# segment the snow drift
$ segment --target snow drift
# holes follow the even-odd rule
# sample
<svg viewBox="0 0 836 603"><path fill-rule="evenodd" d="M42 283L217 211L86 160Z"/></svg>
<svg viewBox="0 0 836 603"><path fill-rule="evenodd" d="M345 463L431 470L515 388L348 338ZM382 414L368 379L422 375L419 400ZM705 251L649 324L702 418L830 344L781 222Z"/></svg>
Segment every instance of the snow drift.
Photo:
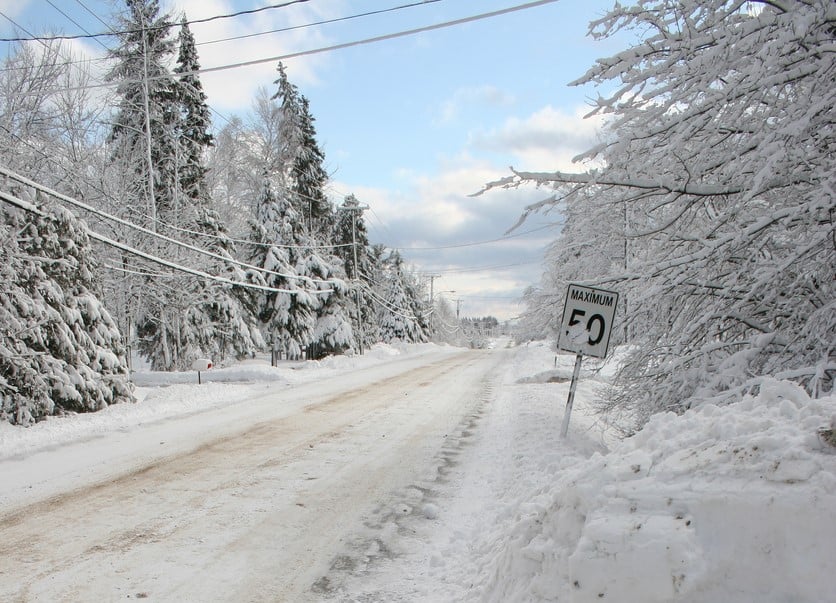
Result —
<svg viewBox="0 0 836 603"><path fill-rule="evenodd" d="M613 446L609 454L596 453L584 461L568 454L549 485L523 498L503 550L485 568L483 597L490 602L557 600L581 603L604 600L653 602L740 601L815 603L832 599L836 541L836 449L824 437L836 418L836 396L811 400L800 387L785 381L769 381L758 395L726 407L707 405L678 416L672 413L656 415L640 433Z"/></svg>

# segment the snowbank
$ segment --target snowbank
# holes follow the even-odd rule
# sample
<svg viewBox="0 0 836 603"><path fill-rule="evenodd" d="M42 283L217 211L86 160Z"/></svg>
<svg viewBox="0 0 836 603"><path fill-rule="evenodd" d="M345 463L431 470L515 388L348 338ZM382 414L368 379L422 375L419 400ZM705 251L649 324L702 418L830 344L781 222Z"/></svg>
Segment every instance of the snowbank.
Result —
<svg viewBox="0 0 836 603"><path fill-rule="evenodd" d="M483 575L483 598L490 602L557 600L581 603L604 600L641 603L742 601L812 603L833 600L836 569L836 451L818 432L834 423L836 396L814 400L790 382L768 382L758 396L727 407L705 406L678 416L671 413L654 417L641 433L614 446L609 454L596 453L586 460L568 454L547 487L522 498L502 552L489 561Z"/></svg>

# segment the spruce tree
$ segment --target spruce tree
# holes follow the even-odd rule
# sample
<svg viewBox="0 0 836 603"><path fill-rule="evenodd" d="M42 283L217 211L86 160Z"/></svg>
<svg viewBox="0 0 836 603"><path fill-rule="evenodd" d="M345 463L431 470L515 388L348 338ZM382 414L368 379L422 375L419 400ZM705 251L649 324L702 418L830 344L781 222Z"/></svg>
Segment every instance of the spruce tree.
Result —
<svg viewBox="0 0 836 603"><path fill-rule="evenodd" d="M178 173L180 191L196 206L206 205L209 198L206 175L205 158L207 150L213 143L213 137L210 132L211 126L210 112L198 73L200 66L194 38L184 14L181 21L179 37L179 52L174 72L177 76L177 96L179 112L179 118L177 124L179 149Z"/></svg>
<svg viewBox="0 0 836 603"><path fill-rule="evenodd" d="M173 207L176 155L175 145L178 119L177 86L167 67L168 61L175 48L175 41L172 35L172 21L168 14L160 14L159 0L125 0L127 10L118 23L120 46L110 53L117 63L108 75L109 79L117 82L117 94L120 100L114 120L110 138L113 160L119 168L130 173L126 203L144 208L143 223L155 229L155 218L164 216ZM142 214L133 213L132 217L137 220Z"/></svg>
<svg viewBox="0 0 836 603"><path fill-rule="evenodd" d="M330 248L335 219L335 210L323 191L328 177L323 165L324 155L318 145L308 101L288 79L284 66L280 63L278 67L279 77L276 81L278 89L272 100L280 101L279 148L277 155L279 162L274 173L280 196L284 196L293 209L299 223L295 229L298 246L293 263L296 273L307 278L319 289L331 292L321 293L312 298L315 312L315 326L311 334L309 354L340 351L350 346L353 339L343 277L342 263Z"/></svg>
<svg viewBox="0 0 836 603"><path fill-rule="evenodd" d="M379 322L382 339L385 343L398 342L414 343L428 341L428 328L425 317L427 313L425 305L420 302L417 284L413 276L406 271L400 254L396 251L392 251L385 263L384 279L380 297L382 301L379 306Z"/></svg>
<svg viewBox="0 0 836 603"><path fill-rule="evenodd" d="M258 303L260 320L263 326L264 337L275 355L282 354L287 358L299 358L310 342L315 324L316 299L310 294L313 283L299 275L297 270L300 265L300 247L306 240L300 218L287 196L274 194L269 178L265 178L263 189L252 226L252 239L255 243L251 263L268 272L252 275L271 288L285 290L281 292L267 292L261 295Z"/></svg>
<svg viewBox="0 0 836 603"><path fill-rule="evenodd" d="M115 323L99 300L91 250L85 227L66 210L37 208L41 215L24 214L17 210L4 210L0 224L0 275L5 285L0 290L0 419L21 425L28 425L49 415L100 410L108 405L133 400L125 353Z"/></svg>
<svg viewBox="0 0 836 603"><path fill-rule="evenodd" d="M168 72L167 63L175 48L169 15L160 16L158 2L150 0L128 0L128 13L123 24L122 44L115 54L120 61L111 76L121 80L118 92L123 96L111 138L115 165L129 170L139 185L140 206L148 209L147 213L137 220L170 237L230 259L235 251L213 207L207 182L206 153L212 142L210 113L198 74L200 67L193 36L183 16L179 36L179 51L173 73ZM216 362L229 355L238 357L253 353L261 343L254 320L229 286L197 280L192 276L171 271L160 273L156 266L136 285L138 302L132 306L141 351L156 370L187 369L196 357L211 356ZM224 273L233 279L245 276L224 261L185 251L182 246L145 237L135 244L180 263L195 265L210 273Z"/></svg>
<svg viewBox="0 0 836 603"><path fill-rule="evenodd" d="M324 155L317 143L313 117L310 112L308 99L301 95L299 107L299 139L292 171L292 188L299 207L303 213L307 229L315 240L327 240L333 226L334 210L324 191L328 176L324 168Z"/></svg>
<svg viewBox="0 0 836 603"><path fill-rule="evenodd" d="M352 290L347 299L348 308L357 349L366 349L378 341L375 306L371 293L375 271L366 225L359 207L361 203L351 194L346 197L340 210L336 212L336 218L333 230L334 252L342 261L343 268Z"/></svg>
<svg viewBox="0 0 836 603"><path fill-rule="evenodd" d="M180 27L178 60L173 72L178 76L178 102L180 114L177 126L180 149L178 155L179 192L184 199L181 205L185 214L181 220L193 233L191 240L193 244L231 260L235 252L233 243L213 206L207 179L206 155L213 142L210 112L198 73L200 66L194 38L184 15ZM244 298L225 284L196 282L192 280L188 283L193 301L189 308L190 320L187 324L195 329L195 353L212 357L218 363L228 356L239 358L252 354L263 345L254 315L247 310ZM209 271L235 281L245 281L245 274L230 261L204 260L208 265ZM185 358L189 362L194 358Z"/></svg>

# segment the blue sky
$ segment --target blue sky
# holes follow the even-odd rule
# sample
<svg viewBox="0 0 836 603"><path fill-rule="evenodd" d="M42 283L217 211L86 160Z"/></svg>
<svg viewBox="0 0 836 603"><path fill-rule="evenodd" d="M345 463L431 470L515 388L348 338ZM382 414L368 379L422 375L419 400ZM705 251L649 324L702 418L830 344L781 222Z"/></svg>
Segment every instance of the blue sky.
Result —
<svg viewBox="0 0 836 603"><path fill-rule="evenodd" d="M588 23L612 6L612 0L561 0L549 4L434 31L286 60L288 76L308 99L332 179L328 192L337 203L350 192L371 208L364 214L372 241L399 249L415 269L437 275L434 289L451 300L460 299L462 315L513 318L523 309L517 301L525 287L538 283L544 247L556 237L555 216L536 217L509 237L503 237L527 205L548 195L542 190L495 191L473 198L484 183L508 175L508 166L532 171L581 170L570 158L594 144L598 122L583 119L595 89L567 86L600 58L615 53L625 45L616 41L594 42L587 34ZM192 26L203 68L230 65L361 40L523 5L525 0L441 0L361 18L228 42L206 42L412 4L409 0L310 0L296 5ZM0 0L0 12L33 33L56 32L68 34L104 32L105 26L87 11L87 7L105 21L124 5L121 1L77 0ZM274 91L276 60L202 75L211 107L223 116L247 116L259 85ZM164 8L193 20L276 4L272 1L161 0ZM100 44L87 40L71 44L89 57L104 53ZM0 15L0 36L14 36L15 27Z"/></svg>

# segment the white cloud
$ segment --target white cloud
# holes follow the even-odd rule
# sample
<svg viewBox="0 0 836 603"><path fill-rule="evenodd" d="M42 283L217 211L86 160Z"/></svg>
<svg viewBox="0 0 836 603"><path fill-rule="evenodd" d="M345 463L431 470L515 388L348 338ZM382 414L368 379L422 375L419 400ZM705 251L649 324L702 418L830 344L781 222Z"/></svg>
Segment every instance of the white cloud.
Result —
<svg viewBox="0 0 836 603"><path fill-rule="evenodd" d="M404 254L407 260L422 270L437 271L440 275L435 290L455 290L462 299L462 315L474 316L491 314L503 319L517 316L522 309L518 300L527 286L536 285L541 275L541 260L544 247L556 237L557 227L485 245L458 247L452 245L502 238L529 204L542 200L549 192L539 189L494 190L475 198L469 196L489 182L509 174L507 165L536 170L581 170L571 159L595 144L600 120L583 118L585 107L570 113L547 106L527 116L510 118L495 129L473 133L461 153L453 157L439 158L436 171L421 174L405 168L396 174L396 186L391 190L356 187L345 184L334 184L339 191L352 192L373 210L366 218L373 242L406 247ZM515 231L515 235L554 221L558 217L538 215ZM469 270L480 267L501 266L507 264L519 264L507 269ZM462 91L459 100L469 97ZM436 247L431 250L414 249Z"/></svg>
<svg viewBox="0 0 836 603"><path fill-rule="evenodd" d="M507 107L514 103L514 97L494 86L486 85L478 87L464 87L456 90L453 96L443 102L438 111L437 123L445 124L455 121L458 116L474 105L482 106Z"/></svg>
<svg viewBox="0 0 836 603"><path fill-rule="evenodd" d="M578 170L578 165L571 163L573 158L596 144L598 132L603 122L599 117L583 118L588 108L580 107L572 114L547 106L522 119L515 117L510 118L498 128L492 130L475 132L471 134L469 145L473 150L485 150L502 153L512 156L516 159L515 166L538 170Z"/></svg>
<svg viewBox="0 0 836 603"><path fill-rule="evenodd" d="M0 0L0 10L7 16L13 19L19 15L23 14L29 4L31 4L31 0Z"/></svg>

